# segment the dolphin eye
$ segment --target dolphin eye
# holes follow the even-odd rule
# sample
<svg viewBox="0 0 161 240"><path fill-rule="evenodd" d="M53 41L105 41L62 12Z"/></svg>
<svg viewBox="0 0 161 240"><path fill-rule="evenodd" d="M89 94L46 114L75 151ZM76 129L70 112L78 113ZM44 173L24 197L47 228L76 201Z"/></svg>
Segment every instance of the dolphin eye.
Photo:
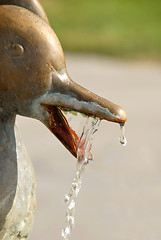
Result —
<svg viewBox="0 0 161 240"><path fill-rule="evenodd" d="M23 55L24 51L24 49L22 45L18 44L14 44L8 49L11 56L15 57L19 57Z"/></svg>

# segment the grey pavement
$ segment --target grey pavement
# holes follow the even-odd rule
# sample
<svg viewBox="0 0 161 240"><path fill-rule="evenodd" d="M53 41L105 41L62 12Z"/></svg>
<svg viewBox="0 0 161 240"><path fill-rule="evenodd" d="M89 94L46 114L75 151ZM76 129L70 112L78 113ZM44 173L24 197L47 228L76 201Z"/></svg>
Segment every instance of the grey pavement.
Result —
<svg viewBox="0 0 161 240"><path fill-rule="evenodd" d="M73 80L92 91L120 105L127 111L128 119L126 126L126 135L128 142L127 147L122 147L119 143L120 130L118 125L104 121L102 121L98 131L94 137L93 150L95 161L87 168L84 176L82 188L77 202L76 211L76 225L70 240L80 240L84 239L93 240L161 240L161 67L159 63L144 61L124 61L106 58L95 55L77 55L67 54L66 59L68 71ZM33 231L29 240L61 239L61 230L65 225L65 214L66 206L63 202L63 196L68 192L75 173L76 165L76 161L57 139L49 132L47 128L37 121L29 118L18 117L20 132L34 166L37 183L37 211Z"/></svg>

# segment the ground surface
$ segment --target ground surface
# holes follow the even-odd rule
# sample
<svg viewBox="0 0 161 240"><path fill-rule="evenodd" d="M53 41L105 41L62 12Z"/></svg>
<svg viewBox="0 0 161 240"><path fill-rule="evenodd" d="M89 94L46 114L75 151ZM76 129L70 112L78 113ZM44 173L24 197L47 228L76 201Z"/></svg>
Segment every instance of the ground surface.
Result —
<svg viewBox="0 0 161 240"><path fill-rule="evenodd" d="M76 225L71 240L99 240L161 240L161 68L159 64L147 62L121 62L116 60L112 60L97 56L75 55L66 55L68 71L72 78L83 86L112 101L120 105L126 109L128 116L128 121L126 127L126 134L128 141L127 147L121 147L118 140L120 132L118 125L106 122L102 122L98 132L95 136L93 150L95 157L95 162L89 166L84 177L83 186L77 203L76 216ZM38 205L34 228L30 240L60 239L61 230L64 225L64 216L66 207L63 203L63 196L69 190L75 171L75 160L47 129L47 128L37 121L25 118L18 118L22 136L34 165L37 182L37 187Z"/></svg>

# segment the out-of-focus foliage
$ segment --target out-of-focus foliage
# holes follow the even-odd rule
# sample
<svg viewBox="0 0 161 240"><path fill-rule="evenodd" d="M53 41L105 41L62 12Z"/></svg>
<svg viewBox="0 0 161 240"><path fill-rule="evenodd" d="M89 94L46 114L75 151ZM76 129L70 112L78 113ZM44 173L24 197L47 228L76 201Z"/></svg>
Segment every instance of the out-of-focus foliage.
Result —
<svg viewBox="0 0 161 240"><path fill-rule="evenodd" d="M161 59L161 0L80 0L40 0L47 13L51 25L63 46L64 50L74 51L93 52L105 54L113 56L128 57L137 57Z"/></svg>

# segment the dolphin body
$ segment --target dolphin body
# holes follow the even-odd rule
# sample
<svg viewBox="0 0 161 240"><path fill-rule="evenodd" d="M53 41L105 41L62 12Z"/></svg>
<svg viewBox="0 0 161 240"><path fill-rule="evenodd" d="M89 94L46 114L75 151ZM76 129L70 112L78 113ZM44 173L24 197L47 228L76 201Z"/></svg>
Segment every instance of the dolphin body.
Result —
<svg viewBox="0 0 161 240"><path fill-rule="evenodd" d="M61 109L73 110L123 125L127 119L126 112L119 106L105 99L100 97L71 80L67 72L63 51L60 43L56 35L50 26L46 15L39 2L35 0L26 0L22 1L14 0L0 0L0 102L0 239L7 240L26 239L31 230L35 208L35 181L31 163L25 151L15 127L15 118L17 114L37 119L44 123L48 128L76 158L77 156L78 138L74 131L70 128L68 122Z"/></svg>

